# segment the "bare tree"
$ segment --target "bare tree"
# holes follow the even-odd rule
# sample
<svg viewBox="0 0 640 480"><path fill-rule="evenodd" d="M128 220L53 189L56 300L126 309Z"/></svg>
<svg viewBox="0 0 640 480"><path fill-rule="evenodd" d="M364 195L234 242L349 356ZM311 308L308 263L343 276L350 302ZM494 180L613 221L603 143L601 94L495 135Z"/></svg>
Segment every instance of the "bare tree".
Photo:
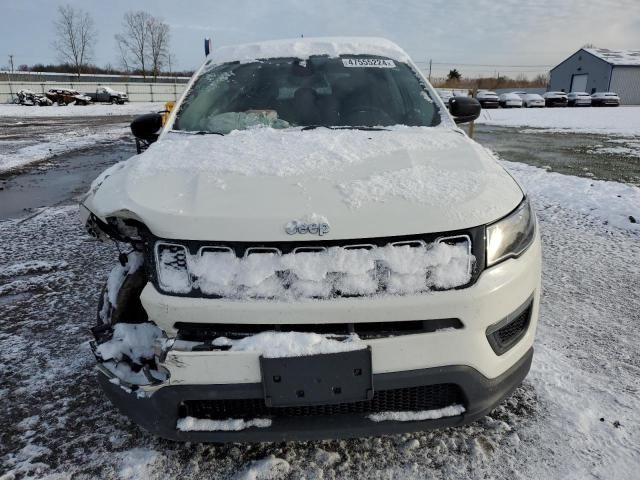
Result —
<svg viewBox="0 0 640 480"><path fill-rule="evenodd" d="M88 63L91 59L93 54L93 46L96 36L96 31L92 17L86 12L81 9L68 5L58 6L58 16L54 23L56 37L53 44L54 47L57 51L61 61L67 62L73 66L79 79L81 73L82 67Z"/></svg>
<svg viewBox="0 0 640 480"><path fill-rule="evenodd" d="M123 33L115 35L123 64L127 69L131 68L140 70L145 79L149 71L156 79L169 56L169 40L170 36L169 25L144 11L126 12L123 23Z"/></svg>
<svg viewBox="0 0 640 480"><path fill-rule="evenodd" d="M154 79L160 74L162 68L169 59L170 55L169 48L169 39L170 35L169 30L169 25L158 19L153 17L148 21L149 43L149 47L151 66Z"/></svg>
<svg viewBox="0 0 640 480"><path fill-rule="evenodd" d="M148 51L147 51L149 40L148 25L151 15L143 11L137 11L133 12L128 12L124 15L123 28L123 33L114 35L122 57L122 61L126 68L133 67L142 71L142 74L146 79Z"/></svg>

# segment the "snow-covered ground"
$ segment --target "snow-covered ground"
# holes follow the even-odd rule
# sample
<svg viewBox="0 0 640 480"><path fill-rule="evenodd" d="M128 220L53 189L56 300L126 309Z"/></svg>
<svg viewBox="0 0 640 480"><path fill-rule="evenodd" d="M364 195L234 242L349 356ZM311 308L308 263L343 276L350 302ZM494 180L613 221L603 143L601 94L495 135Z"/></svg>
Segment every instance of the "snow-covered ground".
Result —
<svg viewBox="0 0 640 480"><path fill-rule="evenodd" d="M33 217L0 222L0 319L0 399L4 409L0 421L0 479L29 478L233 478L237 479L344 478L522 479L543 478L620 480L635 478L640 467L640 383L640 301L640 229L629 217L640 218L640 188L563 175L517 163L503 162L530 193L536 207L544 244L543 291L540 322L532 371L522 387L486 418L466 427L358 440L247 445L205 445L172 443L155 438L137 429L106 400L92 376L94 362L88 344L99 291L118 255L112 246L93 243L80 227L76 206L50 208Z"/></svg>
<svg viewBox="0 0 640 480"><path fill-rule="evenodd" d="M10 138L6 140L0 132L0 173L12 170L45 160L65 153L85 148L97 147L107 143L112 143L117 140L122 139L130 135L128 124L124 123L104 128L82 127L82 126L62 132L45 133L26 138L15 140Z"/></svg>
<svg viewBox="0 0 640 480"><path fill-rule="evenodd" d="M623 106L600 108L591 107L585 108L551 108L531 109L530 108L483 110L480 117L476 122L481 124L510 127L527 127L541 129L546 132L570 132L628 136L640 136L640 106Z"/></svg>
<svg viewBox="0 0 640 480"><path fill-rule="evenodd" d="M94 104L83 106L70 105L68 106L50 106L46 107L28 106L24 106L12 104L0 104L0 117L36 118L45 117L85 117L108 116L117 116L121 115L125 116L136 115L164 110L164 102L133 102L122 105L102 104Z"/></svg>

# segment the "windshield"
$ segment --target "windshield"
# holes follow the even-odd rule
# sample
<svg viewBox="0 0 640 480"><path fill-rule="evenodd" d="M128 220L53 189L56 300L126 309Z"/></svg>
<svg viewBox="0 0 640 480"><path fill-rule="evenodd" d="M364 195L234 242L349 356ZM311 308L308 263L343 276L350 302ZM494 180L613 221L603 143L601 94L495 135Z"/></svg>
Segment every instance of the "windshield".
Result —
<svg viewBox="0 0 640 480"><path fill-rule="evenodd" d="M384 58L366 56L333 58L312 55L308 60L290 59L273 59L248 63L235 62L212 67L197 78L177 114L173 129L194 132L224 133L260 126L279 128L314 126L357 127L369 127L398 125L419 126L433 126L440 122L439 111L423 84L408 65Z"/></svg>

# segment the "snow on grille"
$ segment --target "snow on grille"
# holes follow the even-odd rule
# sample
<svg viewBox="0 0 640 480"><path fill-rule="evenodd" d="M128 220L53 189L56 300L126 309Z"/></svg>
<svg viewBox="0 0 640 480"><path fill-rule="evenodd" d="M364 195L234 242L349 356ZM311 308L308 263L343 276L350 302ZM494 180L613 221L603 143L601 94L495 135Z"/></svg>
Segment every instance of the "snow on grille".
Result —
<svg viewBox="0 0 640 480"><path fill-rule="evenodd" d="M471 252L469 237L463 236L451 241L441 241L428 244L420 241L389 244L383 247L369 245L323 248L300 248L281 256L276 249L256 249L239 258L232 249L224 247L204 247L195 255L188 254L184 246L159 242L156 246L158 280L161 288L167 292L182 294L197 288L203 295L234 298L329 298L335 296L362 296L380 293L407 294L437 289L447 289L464 285L470 281L474 258Z"/></svg>

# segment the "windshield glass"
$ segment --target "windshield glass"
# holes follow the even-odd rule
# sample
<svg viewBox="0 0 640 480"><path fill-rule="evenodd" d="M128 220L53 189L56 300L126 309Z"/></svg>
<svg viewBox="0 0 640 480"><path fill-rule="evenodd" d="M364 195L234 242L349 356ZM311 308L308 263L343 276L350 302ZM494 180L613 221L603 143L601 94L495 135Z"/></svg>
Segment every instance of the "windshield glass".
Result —
<svg viewBox="0 0 640 480"><path fill-rule="evenodd" d="M278 128L313 126L326 126L345 127L406 125L411 126L433 126L440 122L438 108L417 76L408 65L385 58L367 56L332 58L324 56L312 56L308 60L290 59L273 59L248 63L235 62L215 66L204 72L194 83L177 114L173 129L194 132L227 133L231 131L263 126Z"/></svg>

